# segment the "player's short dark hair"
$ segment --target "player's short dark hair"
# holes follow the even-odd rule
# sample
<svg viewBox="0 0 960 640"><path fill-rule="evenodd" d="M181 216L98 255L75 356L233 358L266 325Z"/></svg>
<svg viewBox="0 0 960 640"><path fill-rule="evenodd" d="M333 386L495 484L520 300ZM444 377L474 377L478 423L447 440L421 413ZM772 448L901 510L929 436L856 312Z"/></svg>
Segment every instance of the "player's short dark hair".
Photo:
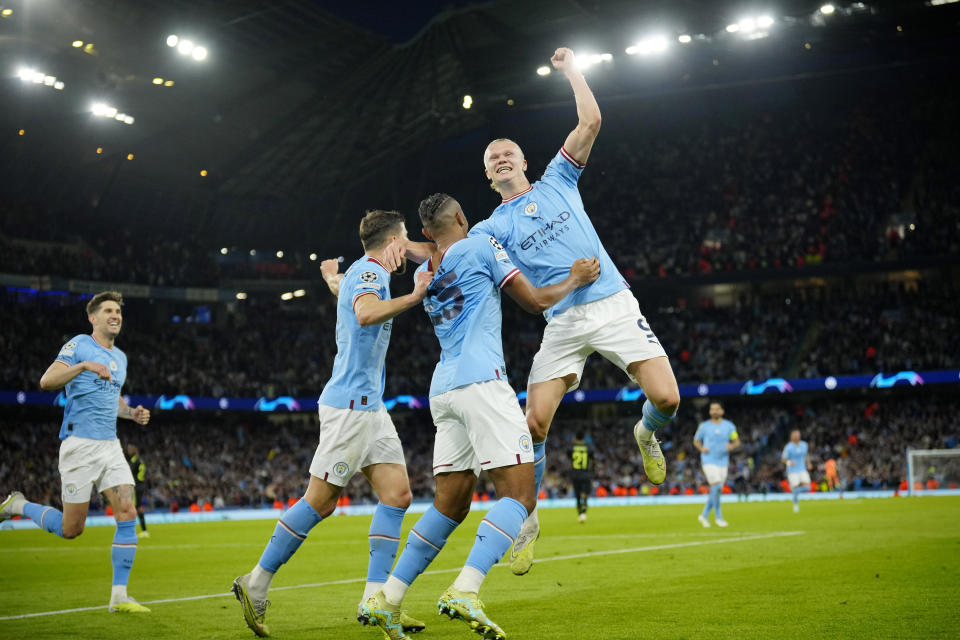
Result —
<svg viewBox="0 0 960 640"><path fill-rule="evenodd" d="M451 196L445 193L435 193L421 200L418 208L418 212L421 222L426 229L433 229L436 225L443 213L447 212L452 205L459 206L456 200Z"/></svg>
<svg viewBox="0 0 960 640"><path fill-rule="evenodd" d="M88 315L92 315L98 311L100 307L104 302L111 301L115 302L122 307L123 303L123 297L121 293L117 291L104 291L93 296L86 306L86 311Z"/></svg>
<svg viewBox="0 0 960 640"><path fill-rule="evenodd" d="M375 209L368 210L360 223L359 230L360 239L365 251L379 248L386 244L387 239L391 234L399 233L400 227L405 223L403 215L396 211Z"/></svg>

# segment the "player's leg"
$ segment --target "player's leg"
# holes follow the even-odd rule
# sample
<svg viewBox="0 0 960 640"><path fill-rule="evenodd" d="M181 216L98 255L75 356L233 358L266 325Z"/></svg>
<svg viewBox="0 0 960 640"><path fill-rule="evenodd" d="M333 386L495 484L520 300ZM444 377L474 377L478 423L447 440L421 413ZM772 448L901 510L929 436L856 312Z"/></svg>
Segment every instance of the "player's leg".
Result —
<svg viewBox="0 0 960 640"><path fill-rule="evenodd" d="M709 487L713 496L714 516L716 524L721 527L726 527L727 523L723 517L721 505L723 482L721 482Z"/></svg>
<svg viewBox="0 0 960 640"><path fill-rule="evenodd" d="M138 613L149 612L149 609L141 605L128 595L127 588L137 549L136 522L136 512L133 499L133 485L131 476L129 484L116 485L103 489L102 495L113 511L116 527L111 550L111 560L113 574L109 612Z"/></svg>
<svg viewBox="0 0 960 640"><path fill-rule="evenodd" d="M674 419L680 402L678 386L668 360L665 355L646 360L631 362L626 369L642 388L647 398L642 409L642 419L635 425L634 433L644 459L644 467L649 480L656 484L662 483L666 476L666 464L655 435L656 431Z"/></svg>

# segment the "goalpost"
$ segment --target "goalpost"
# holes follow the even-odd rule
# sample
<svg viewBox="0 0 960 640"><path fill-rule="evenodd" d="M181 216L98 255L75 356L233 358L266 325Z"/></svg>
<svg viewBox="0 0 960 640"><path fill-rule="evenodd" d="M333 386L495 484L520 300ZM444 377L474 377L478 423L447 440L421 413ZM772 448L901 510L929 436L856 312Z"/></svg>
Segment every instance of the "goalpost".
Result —
<svg viewBox="0 0 960 640"><path fill-rule="evenodd" d="M953 449L908 449L907 454L907 479L909 496L920 495L940 489L957 488L960 484L960 448Z"/></svg>

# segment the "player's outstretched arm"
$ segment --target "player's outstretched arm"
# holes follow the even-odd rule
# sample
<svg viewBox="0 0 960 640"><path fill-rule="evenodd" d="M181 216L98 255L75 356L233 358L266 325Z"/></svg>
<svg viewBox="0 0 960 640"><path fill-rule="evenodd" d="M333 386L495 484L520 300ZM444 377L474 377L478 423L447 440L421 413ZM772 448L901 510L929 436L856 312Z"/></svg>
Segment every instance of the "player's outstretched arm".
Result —
<svg viewBox="0 0 960 640"><path fill-rule="evenodd" d="M598 104L583 75L577 66L574 53L569 48L558 48L551 60L552 65L559 71L563 72L570 83L574 93L578 118L578 124L568 135L564 144L564 148L568 154L581 164L586 164L595 140L599 132L601 124L601 114Z"/></svg>
<svg viewBox="0 0 960 640"><path fill-rule="evenodd" d="M599 278L599 261L595 257L590 259L578 259L571 268L570 273L566 279L556 284L537 288L521 273L508 282L504 287L509 296L515 300L524 310L530 313L541 313L557 303L577 288L589 284Z"/></svg>
<svg viewBox="0 0 960 640"><path fill-rule="evenodd" d="M412 292L403 296L387 300L380 299L375 295L363 295L355 300L354 307L354 312L360 325L364 326L380 324L396 316L421 302L433 277L433 272L423 271L415 273L415 286Z"/></svg>
<svg viewBox="0 0 960 640"><path fill-rule="evenodd" d="M112 377L108 368L104 364L88 361L80 362L74 365L69 365L61 360L55 360L48 368L42 376L39 383L41 389L47 391L57 390L62 388L84 371L88 370L97 374L99 378L110 381Z"/></svg>
<svg viewBox="0 0 960 640"><path fill-rule="evenodd" d="M121 396L118 402L118 418L128 419L145 426L150 420L150 411L139 404L135 409L129 406Z"/></svg>
<svg viewBox="0 0 960 640"><path fill-rule="evenodd" d="M386 268L392 272L397 271L400 267L404 257L418 264L422 264L432 257L436 250L436 244L429 242L414 242L407 239L398 239L390 242L385 248L382 255L384 259Z"/></svg>
<svg viewBox="0 0 960 640"><path fill-rule="evenodd" d="M321 262L321 274L331 293L335 296L339 296L339 286L344 274L338 273L339 267L339 259L326 259Z"/></svg>

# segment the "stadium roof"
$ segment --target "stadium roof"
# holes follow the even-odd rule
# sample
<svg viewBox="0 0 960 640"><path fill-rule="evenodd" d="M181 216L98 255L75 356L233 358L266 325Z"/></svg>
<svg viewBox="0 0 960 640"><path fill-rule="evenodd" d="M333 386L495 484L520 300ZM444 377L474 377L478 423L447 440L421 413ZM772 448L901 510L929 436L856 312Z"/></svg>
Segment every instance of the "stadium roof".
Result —
<svg viewBox="0 0 960 640"><path fill-rule="evenodd" d="M122 165L123 179L154 186L158 194L180 193L189 210L222 197L237 201L329 195L363 182L430 143L448 139L502 117L511 99L519 110L569 99L567 87L543 81L534 73L560 44L623 56L624 47L644 32L704 34L713 40L708 58L743 43L723 41L723 27L741 15L742 3L699 0L637 2L625 0L363 3L232 0L76 0L71 2L2 0L14 13L0 22L0 58L7 70L0 105L6 130L26 129L30 143L20 146L16 160L21 181L43 191L72 169L99 188L83 196L94 205L116 181ZM931 28L924 3L881 0L865 4L864 17L850 16L815 37L858 46L896 36L877 27L907 15ZM781 0L770 4L778 19L792 20L796 38L810 37L820 2ZM24 66L40 70L66 83L62 92L15 78L15 68ZM170 33L206 47L209 56L200 63L166 45ZM89 114L96 101L136 118L132 126ZM631 91L610 79L608 93ZM462 109L463 95L473 96L473 109ZM173 84L154 84L154 77ZM646 81L661 80L654 72Z"/></svg>

